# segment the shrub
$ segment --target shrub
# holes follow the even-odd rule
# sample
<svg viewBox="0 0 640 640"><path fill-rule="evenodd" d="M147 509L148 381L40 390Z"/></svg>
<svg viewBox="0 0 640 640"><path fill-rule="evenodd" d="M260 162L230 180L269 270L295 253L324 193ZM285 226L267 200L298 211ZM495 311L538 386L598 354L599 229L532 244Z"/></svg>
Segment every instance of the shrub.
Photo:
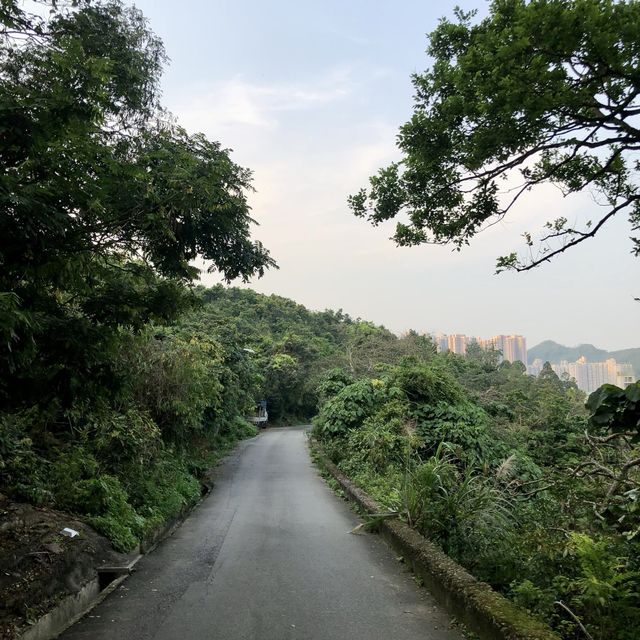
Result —
<svg viewBox="0 0 640 640"><path fill-rule="evenodd" d="M351 430L348 435L347 446L353 458L371 467L374 471L381 472L391 465L401 465L403 461L409 454L409 436L402 415L389 416L390 411L380 411L364 421L361 428Z"/></svg>
<svg viewBox="0 0 640 640"><path fill-rule="evenodd" d="M463 401L465 395L461 387L449 373L442 369L438 369L431 366L408 363L404 365L394 368L389 378L389 384L399 388L411 403L433 405L443 403L455 405Z"/></svg>
<svg viewBox="0 0 640 640"><path fill-rule="evenodd" d="M199 481L188 471L186 460L174 451L168 450L159 454L152 464L145 468L139 468L132 470L127 479L126 484L130 497L130 501L138 513L146 518L148 527L155 525L175 517L180 514L184 507L194 504L201 497L201 487Z"/></svg>
<svg viewBox="0 0 640 640"><path fill-rule="evenodd" d="M462 402L452 405L444 401L439 401L432 405L424 404L413 406L410 412L411 417L415 419L417 427L417 433L423 440L423 454L433 454L442 441L459 447L459 456L462 457L495 463L499 460L503 452L501 447L492 439L488 430L488 421L485 412L474 404L467 402Z"/></svg>
<svg viewBox="0 0 640 640"><path fill-rule="evenodd" d="M45 504L53 498L47 481L49 463L35 451L33 441L29 434L35 418L35 410L20 413L0 415L0 487L15 499L27 501L37 505Z"/></svg>
<svg viewBox="0 0 640 640"><path fill-rule="evenodd" d="M354 382L353 376L342 368L334 368L325 373L321 378L317 386L316 392L317 392L319 407L327 400L335 396L343 389Z"/></svg>
<svg viewBox="0 0 640 640"><path fill-rule="evenodd" d="M86 435L90 439L91 445L101 460L115 467L134 459L140 464L144 464L152 458L161 445L160 430L148 415L135 408L131 408L122 413L107 411L98 414L90 420Z"/></svg>
<svg viewBox="0 0 640 640"><path fill-rule="evenodd" d="M80 512L88 516L86 521L98 531L110 539L116 549L122 551L128 551L137 544L145 529L145 519L137 513L128 500L128 496L117 477L106 475L102 475L95 478L81 481L74 486L70 495L73 501L64 505L67 509Z"/></svg>
<svg viewBox="0 0 640 640"><path fill-rule="evenodd" d="M316 426L316 432L322 437L333 437L346 434L351 429L359 428L366 418L370 417L387 401L401 396L401 392L397 389L380 380L361 379L345 387L324 404L314 422Z"/></svg>
<svg viewBox="0 0 640 640"><path fill-rule="evenodd" d="M506 494L478 469L471 466L461 469L449 446L443 444L438 447L436 454L426 461L408 470L405 475L402 493L403 501L411 523L427 536L440 544L446 552L472 570L478 567L484 579L492 578L487 569L499 565L499 554L495 553L513 533L512 505Z"/></svg>
<svg viewBox="0 0 640 640"><path fill-rule="evenodd" d="M181 445L187 443L194 433L202 431L205 411L209 412L208 420L212 423L221 410L223 389L220 379L224 351L222 345L212 339L197 339L187 340L161 333L161 339L151 339L141 345L139 352L133 352L129 357L133 381L133 396L137 405L154 420L160 429L164 440Z"/></svg>

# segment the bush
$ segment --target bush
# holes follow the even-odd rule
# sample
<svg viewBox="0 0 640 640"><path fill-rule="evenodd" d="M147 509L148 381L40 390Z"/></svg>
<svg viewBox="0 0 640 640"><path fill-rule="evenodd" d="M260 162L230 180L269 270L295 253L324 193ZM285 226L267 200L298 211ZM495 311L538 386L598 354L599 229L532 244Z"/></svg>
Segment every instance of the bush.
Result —
<svg viewBox="0 0 640 640"><path fill-rule="evenodd" d="M319 406L336 395L343 389L354 382L353 376L342 368L334 368L325 373L321 378L317 386L316 390Z"/></svg>
<svg viewBox="0 0 640 640"><path fill-rule="evenodd" d="M511 501L506 494L478 469L470 466L461 470L459 463L446 445L441 445L434 456L406 472L403 490L403 500L411 523L426 536L439 543L445 551L484 579L493 581L496 567L499 571L502 549L514 530Z"/></svg>
<svg viewBox="0 0 640 640"><path fill-rule="evenodd" d="M108 475L99 476L71 483L62 483L58 485L58 493L56 497L61 507L73 512L87 516L87 522L98 531L110 539L116 549L120 551L128 551L137 544L145 529L145 519L136 512L129 502L127 493L122 486L118 478Z"/></svg>
<svg viewBox="0 0 640 640"><path fill-rule="evenodd" d="M389 385L400 388L410 403L433 405L440 403L455 405L463 401L465 395L461 387L451 375L443 369L438 369L431 366L408 363L393 369L389 379Z"/></svg>
<svg viewBox="0 0 640 640"><path fill-rule="evenodd" d="M345 434L352 429L359 428L366 419L371 416L385 403L390 400L401 396L399 389L390 386L382 380L361 379L345 387L323 405L318 416L314 421L316 432L322 437L334 437Z"/></svg>
<svg viewBox="0 0 640 640"><path fill-rule="evenodd" d="M153 464L144 469L140 468L130 474L126 482L130 497L130 501L138 513L145 517L147 529L151 527L178 516L185 507L195 504L201 495L201 486L198 480L188 471L186 461L174 452L170 451L164 451L156 459Z"/></svg>
<svg viewBox="0 0 640 640"><path fill-rule="evenodd" d="M400 466L410 453L410 445L409 434L401 414L395 416L388 416L395 411L387 409L387 411L380 411L364 421L361 428L350 430L347 439L347 446L352 458L362 464L370 466L375 472L383 472L390 466ZM402 406L394 403L396 412Z"/></svg>
<svg viewBox="0 0 640 640"><path fill-rule="evenodd" d="M160 431L149 415L135 408L131 408L122 413L107 411L97 414L90 419L85 438L90 441L93 449L103 462L112 467L117 467L131 460L135 460L142 465L154 457L161 444Z"/></svg>
<svg viewBox="0 0 640 640"><path fill-rule="evenodd" d="M452 405L444 401L439 401L432 405L423 404L412 407L410 415L416 422L416 433L422 438L423 446L422 454L432 455L442 442L446 442L459 448L459 454L461 458L474 459L496 463L502 456L504 452L502 447L492 439L488 429L488 421L485 412L474 404L465 401Z"/></svg>
<svg viewBox="0 0 640 640"><path fill-rule="evenodd" d="M215 419L221 412L223 394L224 390L220 380L224 351L221 344L212 339L194 338L186 340L163 333L160 339L150 339L128 356L133 384L133 397L137 406L141 407L144 413L149 415L160 429L164 440L181 446L187 444L194 434L203 431L204 412L208 411L209 424L215 423Z"/></svg>
<svg viewBox="0 0 640 640"><path fill-rule="evenodd" d="M49 463L36 452L30 433L37 411L27 411L19 414L8 414L0 415L0 487L15 499L22 500L38 505L46 504L53 498L47 479Z"/></svg>

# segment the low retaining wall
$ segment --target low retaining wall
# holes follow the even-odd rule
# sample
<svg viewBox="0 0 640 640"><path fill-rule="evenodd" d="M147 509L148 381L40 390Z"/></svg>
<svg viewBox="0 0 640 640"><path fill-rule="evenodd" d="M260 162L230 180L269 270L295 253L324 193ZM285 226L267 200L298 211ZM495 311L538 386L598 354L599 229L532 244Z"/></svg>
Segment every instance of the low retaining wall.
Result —
<svg viewBox="0 0 640 640"><path fill-rule="evenodd" d="M123 566L96 567L97 576L89 581L76 593L65 598L52 609L21 633L20 640L52 640L69 627L78 621L120 585L130 574L139 559L152 551L160 542L169 537L176 531L193 510L209 493L213 485L213 480L210 476L204 484L204 493L200 500L192 504L184 506L178 516L158 526L146 536L136 548L129 555L134 557ZM103 585L104 577L108 579Z"/></svg>
<svg viewBox="0 0 640 640"><path fill-rule="evenodd" d="M399 519L383 519L380 524L380 535L405 561L415 574L420 577L433 596L452 614L483 640L561 640L548 626L540 622L496 592L486 583L479 581L432 543L407 524ZM313 444L322 465L338 483L348 498L357 504L367 513L380 514L385 510L345 476L326 456L320 447Z"/></svg>

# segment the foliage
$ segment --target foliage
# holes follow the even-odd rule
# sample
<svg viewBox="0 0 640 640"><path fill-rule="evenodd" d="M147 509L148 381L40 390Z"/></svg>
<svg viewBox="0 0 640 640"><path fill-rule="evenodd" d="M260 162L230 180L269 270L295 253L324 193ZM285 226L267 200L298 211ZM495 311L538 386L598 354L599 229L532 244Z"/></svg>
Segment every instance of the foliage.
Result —
<svg viewBox="0 0 640 640"><path fill-rule="evenodd" d="M354 382L354 378L347 372L340 368L336 367L331 369L323 374L318 383L317 388L318 399L321 403L338 393L347 386Z"/></svg>
<svg viewBox="0 0 640 640"><path fill-rule="evenodd" d="M391 384L401 389L409 402L417 404L435 404L439 402L454 405L462 401L464 395L461 388L453 377L444 369L437 369L433 367L415 364L411 361L406 361L403 365L392 370L389 380Z"/></svg>
<svg viewBox="0 0 640 640"><path fill-rule="evenodd" d="M640 441L640 381L627 386L624 390L610 384L605 384L589 396L587 406L591 412L591 422L595 427L604 428L614 433L632 432L634 442Z"/></svg>
<svg viewBox="0 0 640 640"><path fill-rule="evenodd" d="M601 214L579 226L561 215L545 224L537 252L532 234L523 234L528 250L522 258L514 252L497 260L498 269L527 270L594 236L611 217L626 211L636 232L640 226L640 196L634 176L639 167L636 154L640 137L635 120L640 108L637 58L640 6L636 1L586 0L494 0L487 17L473 24L474 12L455 11L455 20L443 19L429 37L430 70L414 75L415 103L413 118L401 127L397 142L404 159L383 169L370 180L370 187L349 198L354 214L368 218L374 225L406 213L406 221L397 222L395 241L402 246L423 243L453 244L458 250L483 229L507 215L523 195L547 182L557 185L565 196L589 190L602 206ZM640 253L640 239L633 239L633 252Z"/></svg>
<svg viewBox="0 0 640 640"><path fill-rule="evenodd" d="M353 452L352 461L356 463L361 462L377 473L384 472L389 465L395 465L400 467L407 454L408 447L406 426L401 416L401 406L397 400L389 403L373 415L364 420L361 427L349 431L347 435L347 444L349 451Z"/></svg>
<svg viewBox="0 0 640 640"><path fill-rule="evenodd" d="M128 551L139 541L144 532L145 519L138 515L128 501L128 497L117 478L110 476L101 476L96 479L91 480L89 490L93 499L99 501L100 513L96 514L89 511L87 521L98 531L110 539L117 550Z"/></svg>
<svg viewBox="0 0 640 640"><path fill-rule="evenodd" d="M278 422L309 418L315 410L316 400L314 383L325 369L325 364L337 352L343 325L350 320L340 313L327 312L313 313L292 301L276 296L264 296L250 290L218 286L199 292L202 303L182 324L192 329L219 334L233 340L239 347L237 356L253 373L254 398L267 398L270 421Z"/></svg>
<svg viewBox="0 0 640 640"><path fill-rule="evenodd" d="M345 387L323 405L315 423L320 434L343 435L350 430L359 427L365 419L371 416L384 404L388 401L399 396L399 389L389 386L379 379L361 379Z"/></svg>
<svg viewBox="0 0 640 640"><path fill-rule="evenodd" d="M451 405L441 401L433 405L424 404L414 408L410 411L410 415L416 422L416 430L422 441L421 452L431 454L436 450L440 443L445 442L458 448L462 457L476 458L483 461L496 463L500 455L491 438L488 428L488 422L486 414L478 407L470 403L463 403Z"/></svg>
<svg viewBox="0 0 640 640"><path fill-rule="evenodd" d="M52 499L52 495L46 480L48 464L36 452L33 441L29 434L33 421L39 419L37 413L33 411L25 411L17 414L6 414L0 415L0 486L18 499L40 505Z"/></svg>
<svg viewBox="0 0 640 640"><path fill-rule="evenodd" d="M499 363L493 352L472 352L465 357L439 353L420 363L409 358L397 364L377 363L377 378L363 377L345 386L347 375L333 370L322 384L320 412L314 422L314 433L336 464L386 508L397 512L472 572L551 625L567 640L583 638L582 625L595 640L631 640L639 621L637 604L640 592L637 538L640 528L638 450L628 431L613 431L615 411L606 404L630 401L621 389L610 395L605 387L588 408L607 418L589 425L583 394L571 382L560 380L548 366L537 379L527 375L521 364ZM375 397L376 388L391 393L392 397Z"/></svg>
<svg viewBox="0 0 640 640"><path fill-rule="evenodd" d="M246 196L252 185L250 172L231 161L229 152L200 134L189 135L161 108L159 80L166 57L162 45L138 10L115 0L41 1L39 6L9 1L0 8L0 208L0 490L12 498L72 511L85 518L122 550L133 546L151 527L174 515L201 495L198 477L205 459L213 460L235 440L254 432L241 418L256 398L256 375L233 336L218 332L187 330L182 323L168 327L198 302L190 286L198 272L191 263L199 255L226 280L260 275L274 264L262 245L250 239L251 216Z"/></svg>
<svg viewBox="0 0 640 640"><path fill-rule="evenodd" d="M513 525L509 499L492 481L471 467L460 470L453 455L440 445L433 457L409 470L405 478L403 492L409 521L442 546L445 551L461 561L472 569L477 565L486 570L487 556L495 557L494 551L503 547L507 538L512 534Z"/></svg>
<svg viewBox="0 0 640 640"><path fill-rule="evenodd" d="M134 381L132 393L137 405L145 409L160 429L165 440L177 442L188 440L191 433L201 429L205 410L215 413L221 409L223 388L220 378L224 348L213 338L193 335L188 342L178 335L173 335L168 331L164 333L156 332L153 338L144 342L140 350L129 352L126 364Z"/></svg>
<svg viewBox="0 0 640 640"><path fill-rule="evenodd" d="M250 216L245 194L250 185L250 172L235 165L221 147L200 135L190 136L169 121L159 105L159 79L165 57L162 45L149 29L141 13L116 1L79 2L76 8L51 2L51 13L46 20L11 6L4 16L13 27L2 32L0 46L0 126L5 133L1 146L0 196L3 215L0 219L2 274L0 363L13 375L0 378L0 402L12 409L55 402L65 411L81 398L109 397L114 352L118 350L123 331L139 332L147 323L171 321L192 302L184 285L198 274L189 263L200 254L227 279L260 274L273 263L262 246L249 240Z"/></svg>

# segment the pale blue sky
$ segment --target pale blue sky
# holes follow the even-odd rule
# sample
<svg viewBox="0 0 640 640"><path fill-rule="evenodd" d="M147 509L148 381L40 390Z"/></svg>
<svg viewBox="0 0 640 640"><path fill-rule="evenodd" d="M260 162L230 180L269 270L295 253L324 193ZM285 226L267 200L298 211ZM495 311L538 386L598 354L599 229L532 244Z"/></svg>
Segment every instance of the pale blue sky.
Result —
<svg viewBox="0 0 640 640"><path fill-rule="evenodd" d="M600 236L532 273L494 275L495 258L521 246L520 233L535 230L556 213L572 218L595 208L588 196L565 202L552 187L531 196L507 221L480 236L472 247L458 254L441 247L396 248L389 239L392 227L374 228L349 214L346 197L365 185L368 176L397 156L394 145L397 128L411 115L411 73L427 68L426 35L443 15L451 16L456 2L344 0L233 0L139 0L136 4L149 19L152 29L163 39L171 61L162 82L165 104L189 131L202 131L232 150L235 161L254 170L256 193L251 196L254 216L260 225L254 233L271 251L281 268L250 284L258 291L289 297L313 309L339 308L399 332L410 328L485 336L515 332L527 336L529 347L548 337L571 346L586 341L611 350L639 345L640 304L632 301L640 292L640 260L630 257L629 224L623 219L616 221ZM486 11L486 3L475 1L459 5ZM204 277L205 284L217 281L212 275Z"/></svg>

